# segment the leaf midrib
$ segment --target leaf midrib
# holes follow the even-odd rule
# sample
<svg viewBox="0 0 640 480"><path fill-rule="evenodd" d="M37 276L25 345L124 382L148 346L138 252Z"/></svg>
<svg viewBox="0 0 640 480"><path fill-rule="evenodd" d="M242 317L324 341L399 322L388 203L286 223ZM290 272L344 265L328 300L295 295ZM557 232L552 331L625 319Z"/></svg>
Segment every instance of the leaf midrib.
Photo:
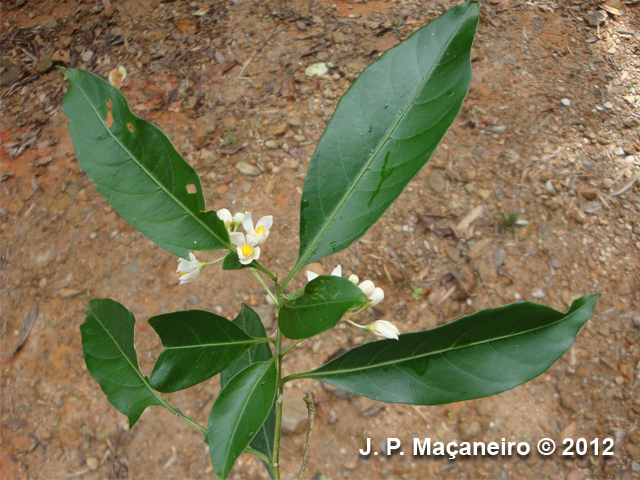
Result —
<svg viewBox="0 0 640 480"><path fill-rule="evenodd" d="M247 344L249 345L266 343L270 341L266 337L263 339L258 339L246 340L235 342L213 343L200 344L194 345L190 345L171 347L163 346L165 350L174 350L196 348L220 347L227 346L238 346Z"/></svg>
<svg viewBox="0 0 640 480"><path fill-rule="evenodd" d="M302 266L330 225L359 182L390 137L404 116L418 94L431 76L434 69L439 63L444 53L453 39L460 29L460 26L465 23L471 11L469 10L455 29L454 33L450 36L440 54L402 111L398 118L387 132L370 158L363 166L352 185L349 187L330 215L329 219L315 237L312 243L307 244L306 253L297 260L291 275L284 283L285 286L288 282Z"/></svg>
<svg viewBox="0 0 640 480"><path fill-rule="evenodd" d="M237 419L234 425L233 432L227 447L224 458L225 462L225 466L228 461L231 448L233 442L231 440L235 438L237 431L237 427L239 423L240 419L243 415L249 402L245 401L239 415L238 414ZM270 367L270 365L267 365L264 370L261 374L257 382L254 383L249 393L246 398L249 399ZM248 444L250 444L253 439L257 435L258 431L257 430L253 437ZM274 357L268 361L269 364L274 361L275 357ZM262 426L260 427L264 426L264 421ZM270 412L271 405L269 410Z"/></svg>
<svg viewBox="0 0 640 480"><path fill-rule="evenodd" d="M182 202L164 187L137 159L119 140L111 131L106 122L100 115L98 111L89 98L80 84L80 82L76 80L75 84L78 88L89 105L110 136L130 158L141 169L176 203L206 230L223 244L233 251L233 249L230 244L226 243L224 240L196 215ZM132 114L136 120L140 120L139 118Z"/></svg>
<svg viewBox="0 0 640 480"><path fill-rule="evenodd" d="M470 348L487 343L491 343L505 339L512 339L516 337L540 330L546 329L571 318L593 303L598 301L598 298L594 298L571 314L562 317L558 320L541 327L528 330L512 335L507 335L477 342L457 347L451 347L425 353L424 354L398 360L394 360L363 366L356 368L329 371L318 369L318 370L291 376L288 378L291 380L303 378L312 378L318 376L333 374L342 374L356 372L361 372L366 370L378 368L386 366L394 366L399 363L431 356L446 353L465 348Z"/></svg>
<svg viewBox="0 0 640 480"><path fill-rule="evenodd" d="M97 313L89 308L89 310L94 319L95 319L112 341L113 343L120 352L121 356L125 358L126 362L128 363L135 374L139 377L142 382L153 395L159 401L162 406L166 406L165 400L153 389L140 370L139 367L136 367L122 349L118 343L104 324L100 319Z"/></svg>

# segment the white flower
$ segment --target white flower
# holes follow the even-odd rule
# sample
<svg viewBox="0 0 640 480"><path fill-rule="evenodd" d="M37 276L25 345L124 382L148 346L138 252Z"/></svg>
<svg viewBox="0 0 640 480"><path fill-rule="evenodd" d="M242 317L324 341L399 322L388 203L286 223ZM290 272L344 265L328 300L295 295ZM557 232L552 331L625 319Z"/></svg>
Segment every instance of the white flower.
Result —
<svg viewBox="0 0 640 480"><path fill-rule="evenodd" d="M244 265L250 264L253 260L257 260L260 255L260 250L257 239L251 235L246 236L240 232L234 232L229 234L231 242L237 247L237 251L240 263Z"/></svg>
<svg viewBox="0 0 640 480"><path fill-rule="evenodd" d="M243 222L245 215L241 213L237 213L232 218L230 211L227 209L221 209L217 211L217 215L220 220L224 222L224 224L228 231L236 231L239 226L243 224Z"/></svg>
<svg viewBox="0 0 640 480"><path fill-rule="evenodd" d="M348 279L353 283L353 284L358 285L359 281L359 277L357 275L353 274L351 275L350 275Z"/></svg>
<svg viewBox="0 0 640 480"><path fill-rule="evenodd" d="M379 304L384 298L384 292L381 288L377 287L376 287L373 292L371 296L369 297L371 302L371 306L375 306Z"/></svg>
<svg viewBox="0 0 640 480"><path fill-rule="evenodd" d="M399 340L398 336L399 332L397 328L391 323L385 320L379 320L365 327L366 328L375 335L386 338Z"/></svg>
<svg viewBox="0 0 640 480"><path fill-rule="evenodd" d="M254 226L251 213L246 212L244 216L242 224L249 236L253 236L257 241L259 245L264 243L267 239L271 228L273 224L273 218L271 215L260 218L254 229Z"/></svg>
<svg viewBox="0 0 640 480"><path fill-rule="evenodd" d="M338 265L331 273L332 276L342 277L342 272L341 265ZM307 271L307 275L308 281L310 281L318 277L319 275L313 272L309 271Z"/></svg>
<svg viewBox="0 0 640 480"><path fill-rule="evenodd" d="M224 208L217 211L217 215L219 219L225 223L225 225L229 224L233 222L233 218L229 210Z"/></svg>
<svg viewBox="0 0 640 480"><path fill-rule="evenodd" d="M367 298L369 299L371 306L375 306L379 304L384 298L384 291L380 288L375 286L373 282L369 280L366 280L358 285Z"/></svg>
<svg viewBox="0 0 640 480"><path fill-rule="evenodd" d="M375 290L375 286L373 282L369 280L364 281L358 285L359 287L365 295L369 298L371 297Z"/></svg>
<svg viewBox="0 0 640 480"><path fill-rule="evenodd" d="M189 254L190 260L188 260L181 258L178 261L178 267L176 271L180 276L180 284L184 284L194 280L197 278L203 268L201 264L196 258L194 254L191 251Z"/></svg>

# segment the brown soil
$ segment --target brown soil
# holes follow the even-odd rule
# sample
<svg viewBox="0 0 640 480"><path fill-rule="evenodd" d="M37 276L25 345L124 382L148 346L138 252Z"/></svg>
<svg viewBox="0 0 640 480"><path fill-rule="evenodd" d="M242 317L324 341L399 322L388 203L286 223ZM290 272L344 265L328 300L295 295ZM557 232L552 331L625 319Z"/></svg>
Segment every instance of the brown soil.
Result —
<svg viewBox="0 0 640 480"><path fill-rule="evenodd" d="M264 295L248 273L223 274L216 266L205 271L195 283L177 286L176 259L141 236L108 205L76 164L61 105L66 86L61 74L46 62L55 50L64 63L106 76L116 65L124 65L129 73L122 89L135 113L159 125L201 175L209 207L275 215L275 226L261 259L267 266L284 275L296 256L299 201L305 172L316 143L337 102L359 73L384 50L445 10L451 4L412 0L292 2L241 0L194 3L147 0L87 1L2 1L1 180L2 350L0 468L2 478L210 478L214 476L202 437L164 410L149 409L130 433L125 418L111 407L83 364L79 328L88 299L110 297L124 304L137 317L136 339L142 371L148 373L161 346L145 319L160 312L207 308L233 319L241 304L264 305ZM567 353L548 372L528 384L491 398L435 407L387 405L325 389L318 382L302 381L290 386L313 393L318 410L307 477L348 478L640 478L640 342L640 189L635 186L615 196L640 166L640 32L640 5L630 3L624 16L612 16L596 31L583 18L598 7L592 0L562 2L501 0L484 3L473 56L474 80L461 114L430 162L376 226L356 245L315 267L327 272L340 262L345 273L371 279L385 290L386 300L362 320L391 319L404 332L433 327L479 309L527 299L565 310L572 299L587 293L603 292L597 311ZM412 437L442 440L528 441L533 447L540 438L615 438L615 456L543 456L424 460L409 454ZM343 325L296 348L285 365L286 374L317 366L338 349L372 340ZM216 379L167 398L203 425L220 386ZM305 434L283 437L283 468L286 479L297 474ZM359 457L367 436L377 449L386 437L401 438L406 455ZM258 460L242 455L232 478L267 478ZM38 317L23 348L12 356L25 318L37 303ZM470 211L482 203L485 212L467 230L443 237ZM320 61L333 63L331 72L322 78L304 76L306 66ZM507 215L518 212L523 225L504 230L496 207ZM239 161L252 163L263 173L245 177L234 166ZM231 156L219 152L226 143L247 146ZM199 18L192 14L204 6L209 10ZM301 274L292 287L305 283Z"/></svg>

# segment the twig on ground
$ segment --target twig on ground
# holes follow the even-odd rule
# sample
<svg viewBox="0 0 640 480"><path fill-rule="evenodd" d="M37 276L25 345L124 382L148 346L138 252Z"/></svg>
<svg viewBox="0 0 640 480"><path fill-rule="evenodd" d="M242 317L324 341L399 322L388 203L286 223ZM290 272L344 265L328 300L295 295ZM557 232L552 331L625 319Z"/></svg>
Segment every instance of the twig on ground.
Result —
<svg viewBox="0 0 640 480"><path fill-rule="evenodd" d="M284 30L289 27L287 26L278 30L275 28L266 38L262 47L257 48L247 61L243 65L237 77L242 77L246 69L253 60L256 55L264 49L269 41L275 34Z"/></svg>

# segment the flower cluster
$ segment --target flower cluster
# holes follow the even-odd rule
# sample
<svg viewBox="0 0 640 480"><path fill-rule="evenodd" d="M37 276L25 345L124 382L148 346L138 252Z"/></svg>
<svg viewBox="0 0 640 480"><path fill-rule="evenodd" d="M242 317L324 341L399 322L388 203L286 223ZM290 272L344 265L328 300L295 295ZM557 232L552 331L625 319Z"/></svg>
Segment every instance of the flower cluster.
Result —
<svg viewBox="0 0 640 480"><path fill-rule="evenodd" d="M246 231L246 235L240 232L232 231L229 235L231 242L236 246L239 260L241 264L246 265L259 258L260 254L260 249L259 245L264 244L269 235L273 222L273 218L271 215L260 218L256 225L254 225L251 213L247 212L242 217L242 225ZM237 217L242 214L236 214ZM218 212L219 217L221 212Z"/></svg>
<svg viewBox="0 0 640 480"><path fill-rule="evenodd" d="M370 280L366 280L360 283L358 275L352 274L348 279L360 288L369 300L370 306L377 306L384 298L384 291L380 288L375 286L375 284ZM331 273L332 276L342 277L342 272L341 265L338 265ZM310 271L307 271L308 282L312 280L320 275Z"/></svg>
<svg viewBox="0 0 640 480"><path fill-rule="evenodd" d="M378 287L370 280L366 280L360 283L359 277L353 273L348 279L360 288L369 301L367 306L377 306L384 298L384 291ZM384 320L379 320L369 325L363 326L350 321L348 322L357 327L369 330L372 333L381 337L398 340L399 331L391 322ZM331 273L332 276L342 277L342 269L340 264ZM320 275L310 271L307 271L307 280L311 281Z"/></svg>
<svg viewBox="0 0 640 480"><path fill-rule="evenodd" d="M241 264L246 265L259 258L260 254L260 250L259 245L263 244L269 236L270 230L273 224L273 216L267 216L263 217L254 225L251 213L236 213L233 217L228 209L221 209L216 212L218 217L223 222L229 234L230 241L236 246L238 257ZM197 260L193 252L189 252L189 260L180 258L178 261L178 267L177 272L180 276L180 284L188 283L196 279L199 275L203 268L217 262L218 260L211 262L201 262ZM245 228L246 235L236 230L242 225Z"/></svg>

